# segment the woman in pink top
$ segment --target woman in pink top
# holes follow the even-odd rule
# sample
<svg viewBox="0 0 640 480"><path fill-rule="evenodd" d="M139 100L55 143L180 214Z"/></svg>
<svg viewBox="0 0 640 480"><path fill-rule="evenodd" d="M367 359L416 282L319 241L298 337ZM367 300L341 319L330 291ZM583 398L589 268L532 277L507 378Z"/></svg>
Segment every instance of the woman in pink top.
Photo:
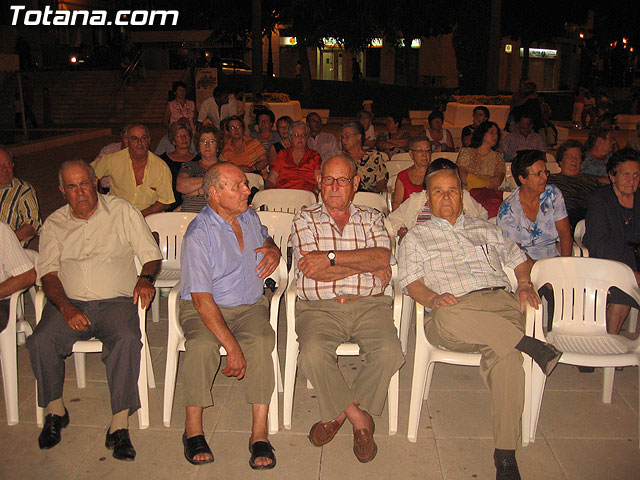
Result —
<svg viewBox="0 0 640 480"><path fill-rule="evenodd" d="M409 153L414 165L400 172L397 177L392 197L392 210L394 210L403 202L409 198L412 193L423 191L423 182L426 171L431 161L431 147L429 139L425 136L412 137L409 143Z"/></svg>
<svg viewBox="0 0 640 480"><path fill-rule="evenodd" d="M194 120L196 116L196 111L194 102L186 99L186 86L182 81L173 82L173 91L175 99L169 102L166 107L163 119L163 123L167 128L176 121L182 118L187 118L193 132L195 128Z"/></svg>

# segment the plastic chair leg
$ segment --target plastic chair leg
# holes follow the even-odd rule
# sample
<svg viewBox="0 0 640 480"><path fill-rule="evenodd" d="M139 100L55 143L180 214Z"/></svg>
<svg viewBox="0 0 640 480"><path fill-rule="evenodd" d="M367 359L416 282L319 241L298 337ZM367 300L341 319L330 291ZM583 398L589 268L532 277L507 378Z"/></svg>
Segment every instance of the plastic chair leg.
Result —
<svg viewBox="0 0 640 480"><path fill-rule="evenodd" d="M77 382L78 388L86 388L86 353L80 352L74 352L74 359Z"/></svg>
<svg viewBox="0 0 640 480"><path fill-rule="evenodd" d="M291 429L292 419L292 413L297 364L298 350L297 341L292 341L287 347L286 356L284 384L283 411L283 425L285 429Z"/></svg>
<svg viewBox="0 0 640 480"><path fill-rule="evenodd" d="M145 347L146 354L147 374L148 388L156 388L154 372L152 362L151 356L148 339L148 338L145 332L145 337L146 349Z"/></svg>
<svg viewBox="0 0 640 480"><path fill-rule="evenodd" d="M389 435L396 435L398 428L398 414L399 392L399 371L397 371L392 377L389 384L388 395L389 424Z"/></svg>
<svg viewBox="0 0 640 480"><path fill-rule="evenodd" d="M428 358L424 346L417 345L415 353L414 368L411 390L408 429L407 437L410 442L416 442L423 399L427 377L428 363ZM423 341L417 337L416 343Z"/></svg>
<svg viewBox="0 0 640 480"><path fill-rule="evenodd" d="M613 386L614 376L615 371L613 367L604 367L603 370L603 378L602 401L604 403L611 403Z"/></svg>
<svg viewBox="0 0 640 480"><path fill-rule="evenodd" d="M415 302L407 295L402 295L402 314L400 332L400 340L403 354L406 355L407 351L408 337L413 317L414 319L413 310L415 307Z"/></svg>
<svg viewBox="0 0 640 480"><path fill-rule="evenodd" d="M176 380L178 359L179 354L178 345L174 339L170 339L167 348L167 356L165 372L164 394L163 407L163 423L165 427L170 427Z"/></svg>
<svg viewBox="0 0 640 480"><path fill-rule="evenodd" d="M280 377L279 372L279 362L277 348L277 344L272 354L272 358L273 362L275 383L269 407L268 422L269 434L274 434L278 432L279 428L278 421L279 423L278 415L279 417L278 378Z"/></svg>
<svg viewBox="0 0 640 480"><path fill-rule="evenodd" d="M18 424L19 420L18 405L18 387L17 364L16 335L16 327L15 322L11 318L11 311L8 325L0 335L0 353L4 391L7 419L8 426Z"/></svg>
<svg viewBox="0 0 640 480"><path fill-rule="evenodd" d="M159 322L160 318L160 299L161 289L156 287L156 291L154 299L151 304L152 318L153 322Z"/></svg>
<svg viewBox="0 0 640 480"><path fill-rule="evenodd" d="M149 427L149 404L147 382L148 384L147 371L147 363L146 359L147 351L146 353L147 346L145 341L142 348L144 350L140 364L140 372L138 380L138 386L140 402L140 408L138 411L139 429L145 429Z"/></svg>

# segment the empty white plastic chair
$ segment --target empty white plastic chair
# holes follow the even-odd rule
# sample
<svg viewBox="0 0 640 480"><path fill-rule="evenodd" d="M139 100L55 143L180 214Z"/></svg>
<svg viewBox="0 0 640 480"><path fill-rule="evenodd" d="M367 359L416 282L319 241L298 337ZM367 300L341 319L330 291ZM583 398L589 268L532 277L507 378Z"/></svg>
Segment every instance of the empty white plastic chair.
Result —
<svg viewBox="0 0 640 480"><path fill-rule="evenodd" d="M161 270L154 284L156 291L156 295L151 305L152 317L154 322L158 322L160 318L160 313L159 309L160 301L160 288L172 288L180 279L180 260L181 248L183 237L189 224L197 215L197 213L189 212L163 212L149 215L145 219L151 231L158 234L159 247L162 253L162 261Z"/></svg>
<svg viewBox="0 0 640 480"><path fill-rule="evenodd" d="M408 161L412 163L410 164L413 164L409 152L403 152L401 153L397 153L392 156L390 160L391 162L400 161Z"/></svg>
<svg viewBox="0 0 640 480"><path fill-rule="evenodd" d="M163 413L163 423L165 427L170 427L178 363L178 356L180 351L185 351L185 337L179 319L180 284L179 283L171 289L169 296L169 310L167 354L165 374ZM278 432L278 389L277 380L280 376L279 367L277 333L277 328L280 299L286 288L287 282L287 271L285 259L281 257L278 267L270 277L276 281L277 287L272 296L270 306L270 322L275 334L275 344L272 355L275 383L269 407L268 427L270 435ZM220 355L226 355L225 347L220 347Z"/></svg>
<svg viewBox="0 0 640 480"><path fill-rule="evenodd" d="M373 208L377 210L381 213L386 216L389 214L389 208L386 197L382 194L375 193L371 192L357 192L353 199L353 205L362 205L367 206Z"/></svg>
<svg viewBox="0 0 640 480"><path fill-rule="evenodd" d="M414 164L412 160L396 160L394 155L394 160L384 163L387 170L389 177L396 176L400 172L409 168Z"/></svg>
<svg viewBox="0 0 640 480"><path fill-rule="evenodd" d="M287 248L289 243L294 213L284 212L260 211L259 210L258 215L262 224L267 227L269 235L274 241L280 250L283 257L286 259L287 253Z"/></svg>
<svg viewBox="0 0 640 480"><path fill-rule="evenodd" d="M457 163L457 161L459 153L457 152L432 152L431 157L432 161L439 158L445 158L453 162L453 163Z"/></svg>
<svg viewBox="0 0 640 480"><path fill-rule="evenodd" d="M303 207L315 204L317 200L315 195L311 192L306 190L292 189L269 189L258 192L253 198L252 205L255 210L277 211L295 213Z"/></svg>
<svg viewBox="0 0 640 480"><path fill-rule="evenodd" d="M245 173L245 175L248 181L249 188L251 189L255 187L259 190L263 190L264 188L264 180L262 176L258 174L254 173Z"/></svg>
<svg viewBox="0 0 640 480"><path fill-rule="evenodd" d="M295 327L295 305L297 294L295 268L291 268L286 298L287 329L286 355L284 389L283 414L283 425L285 429L291 429L293 409L293 401L299 349ZM399 387L399 371L392 376L389 384L387 401L389 413L389 435L397 433ZM394 264L392 268L392 279L384 294L392 294L393 301L392 305L394 325L399 333L401 325L402 295L400 289L396 284L397 268ZM343 343L337 347L336 352L337 356L358 356L360 352L357 343Z"/></svg>
<svg viewBox="0 0 640 480"><path fill-rule="evenodd" d="M146 310L141 307L140 302L138 302L138 314L142 345L140 361L140 371L138 379L138 385L140 404L140 408L138 411L139 429L145 429L149 427L149 410L148 387L155 388L155 383L146 332ZM74 359L75 363L78 388L82 388L86 387L86 376L85 353L97 353L102 351L102 342L94 338L86 341L76 341L73 346ZM39 323L46 300L44 290L38 290L36 297L35 307L36 317L36 324ZM39 407L37 403L37 381L36 384L36 418L38 426L42 427L44 419L44 408Z"/></svg>
<svg viewBox="0 0 640 480"><path fill-rule="evenodd" d="M538 287L547 283L552 284L555 301L551 331L545 334L542 309L535 311L535 337L553 344L563 352L560 363L592 367L604 367L602 398L603 403L611 403L615 366L638 366L640 362L640 339L630 340L622 336L608 334L606 328L606 313L607 293L612 286L619 288L640 304L640 290L631 269L623 263L604 259L572 257L556 257L536 261L532 271L532 282ZM532 370L532 407L530 441L534 442L546 377L535 364Z"/></svg>

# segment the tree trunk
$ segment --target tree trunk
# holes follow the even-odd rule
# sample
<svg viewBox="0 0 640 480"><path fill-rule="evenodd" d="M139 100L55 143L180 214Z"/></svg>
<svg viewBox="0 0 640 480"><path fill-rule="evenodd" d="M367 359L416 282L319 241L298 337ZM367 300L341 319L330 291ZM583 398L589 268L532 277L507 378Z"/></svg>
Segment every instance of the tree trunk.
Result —
<svg viewBox="0 0 640 480"><path fill-rule="evenodd" d="M262 26L261 22L262 16L261 12L262 8L262 4L261 0L252 0L251 38L252 40L252 89L253 93L261 93L263 90L263 81L262 42Z"/></svg>
<svg viewBox="0 0 640 480"><path fill-rule="evenodd" d="M499 57L501 45L501 10L502 0L492 0L491 5L489 40L489 45L487 59L487 82L486 91L487 95L497 95L498 89L499 61Z"/></svg>
<svg viewBox="0 0 640 480"><path fill-rule="evenodd" d="M303 37L297 36L297 42L298 58L300 62L301 66L301 72L303 89L302 94L304 98L310 98L312 94L312 85L310 69L309 65L309 61L306 42Z"/></svg>
<svg viewBox="0 0 640 480"><path fill-rule="evenodd" d="M523 39L522 41L523 55L521 70L521 78L529 78L529 54L530 42Z"/></svg>

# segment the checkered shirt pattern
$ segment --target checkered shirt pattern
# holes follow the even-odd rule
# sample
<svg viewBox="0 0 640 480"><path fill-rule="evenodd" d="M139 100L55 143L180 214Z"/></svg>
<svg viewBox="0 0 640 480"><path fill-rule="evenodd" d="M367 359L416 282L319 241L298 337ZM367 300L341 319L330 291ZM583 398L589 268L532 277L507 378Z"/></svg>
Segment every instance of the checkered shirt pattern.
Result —
<svg viewBox="0 0 640 480"><path fill-rule="evenodd" d="M300 210L294 217L292 229L292 236L298 296L303 300L331 299L343 296L365 296L381 294L385 287L379 278L370 273L363 273L349 276L340 280L329 282L317 281L304 276L297 268L297 264L301 257L300 251L340 251L379 247L390 249L390 239L383 222L383 216L372 208L350 204L350 220L341 232L323 204L319 203Z"/></svg>

